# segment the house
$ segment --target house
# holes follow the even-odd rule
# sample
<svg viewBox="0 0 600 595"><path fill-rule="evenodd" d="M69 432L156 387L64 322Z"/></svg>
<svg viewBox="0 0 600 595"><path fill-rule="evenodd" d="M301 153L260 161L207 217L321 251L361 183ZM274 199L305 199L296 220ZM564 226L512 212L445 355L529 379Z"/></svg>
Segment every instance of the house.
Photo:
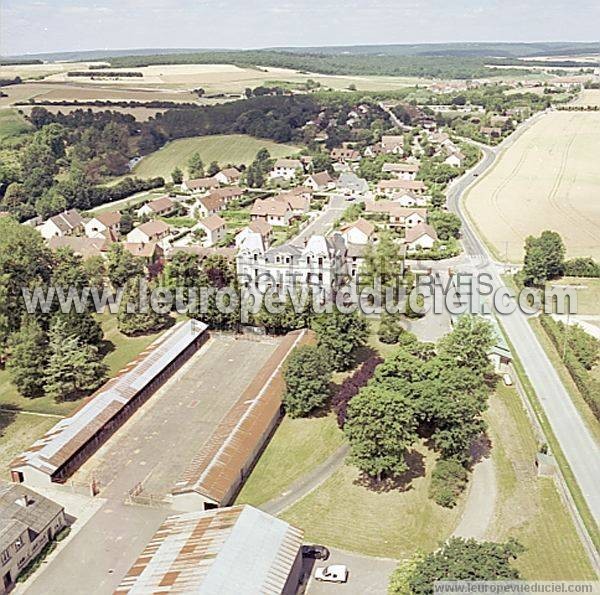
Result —
<svg viewBox="0 0 600 595"><path fill-rule="evenodd" d="M491 127L505 129L511 126L511 118L507 116L500 115L496 115L491 117L490 121Z"/></svg>
<svg viewBox="0 0 600 595"><path fill-rule="evenodd" d="M337 186L344 194L354 196L366 196L369 192L369 183L363 178L361 178L352 172L341 172L337 182Z"/></svg>
<svg viewBox="0 0 600 595"><path fill-rule="evenodd" d="M105 238L109 237L116 240L120 234L121 213L117 211L106 211L93 217L88 221L84 223L84 229L85 235L89 238Z"/></svg>
<svg viewBox="0 0 600 595"><path fill-rule="evenodd" d="M353 280L357 279L363 265L364 259L364 254L367 244L356 244L348 243L347 246L346 261L346 265L349 277Z"/></svg>
<svg viewBox="0 0 600 595"><path fill-rule="evenodd" d="M240 182L242 174L237 168L233 167L228 167L216 173L213 177L221 184L228 185L232 185L237 184Z"/></svg>
<svg viewBox="0 0 600 595"><path fill-rule="evenodd" d="M291 211L293 216L300 216L306 213L310 210L311 198L311 192L301 192L285 191L277 195L274 200L282 201L287 203Z"/></svg>
<svg viewBox="0 0 600 595"><path fill-rule="evenodd" d="M267 248L269 247L272 240L272 234L273 236L272 227L267 222L262 219L258 219L250 222L247 227L246 227L235 236L235 245L239 248L249 234L258 234L263 245Z"/></svg>
<svg viewBox="0 0 600 595"><path fill-rule="evenodd" d="M240 188L236 187L225 187L212 190L209 195L210 196L221 198L226 205L227 205L232 201L240 198L244 195L244 191Z"/></svg>
<svg viewBox="0 0 600 595"><path fill-rule="evenodd" d="M450 140L450 138L448 134L443 132L437 132L429 134L429 140L432 144L437 145L441 145Z"/></svg>
<svg viewBox="0 0 600 595"><path fill-rule="evenodd" d="M192 231L202 230L205 234L205 240L202 241L203 246L210 247L222 241L226 235L226 221L217 215L212 215L199 221L192 229Z"/></svg>
<svg viewBox="0 0 600 595"><path fill-rule="evenodd" d="M391 196L404 193L408 191L418 195L424 195L427 189L423 181L415 180L394 179L392 180L382 180L378 183L377 188L378 193L387 196Z"/></svg>
<svg viewBox="0 0 600 595"><path fill-rule="evenodd" d="M105 237L92 237L65 236L61 237L56 236L48 239L48 245L51 250L55 251L62 248L68 248L72 250L74 254L80 256L85 260L89 258L100 256L105 257L112 242L111 240Z"/></svg>
<svg viewBox="0 0 600 595"><path fill-rule="evenodd" d="M219 181L213 177L206 177L202 178L187 180L182 183L181 188L184 192L196 193L200 193L205 192L211 190L220 186Z"/></svg>
<svg viewBox="0 0 600 595"><path fill-rule="evenodd" d="M354 223L343 226L340 231L346 242L348 244L364 245L372 241L376 228L374 224L362 218L361 218L354 222Z"/></svg>
<svg viewBox="0 0 600 595"><path fill-rule="evenodd" d="M404 152L404 135L383 135L381 141L381 147L383 153L392 154L398 154L402 155Z"/></svg>
<svg viewBox="0 0 600 595"><path fill-rule="evenodd" d="M465 160L465 156L460 150L449 155L444 161L445 164L455 167L462 167Z"/></svg>
<svg viewBox="0 0 600 595"><path fill-rule="evenodd" d="M143 243L125 242L122 245L125 250L135 257L143 259L146 265L152 264L162 259L164 255L164 249L156 242Z"/></svg>
<svg viewBox="0 0 600 595"><path fill-rule="evenodd" d="M75 209L71 209L51 217L36 228L46 240L52 237L60 237L74 235L83 231L83 219Z"/></svg>
<svg viewBox="0 0 600 595"><path fill-rule="evenodd" d="M193 216L197 216L208 217L226 209L226 200L219 195L215 191L206 196L197 199L192 209Z"/></svg>
<svg viewBox="0 0 600 595"><path fill-rule="evenodd" d="M0 573L2 577L0 584L0 594L7 593L14 588L18 576L29 563L36 558L48 543L52 541L67 525L64 507L24 486L0 480Z"/></svg>
<svg viewBox="0 0 600 595"><path fill-rule="evenodd" d="M192 356L208 338L207 325L196 320L190 319L178 323L160 335L132 361L99 388L72 413L67 417L61 419L45 434L34 442L30 448L20 453L10 464L12 481L30 486L50 486L53 482L63 483L90 457L104 444L109 437L131 417L163 383Z"/></svg>
<svg viewBox="0 0 600 595"><path fill-rule="evenodd" d="M367 146L364 151L364 156L367 157L375 157L383 153L384 151L381 143L375 143L375 144Z"/></svg>
<svg viewBox="0 0 600 595"><path fill-rule="evenodd" d="M295 179L298 172L304 173L302 172L304 171L302 162L298 159L278 159L275 163L272 170L269 173L269 179L282 179L290 181Z"/></svg>
<svg viewBox="0 0 600 595"><path fill-rule="evenodd" d="M421 249L425 250L430 249L434 246L435 242L438 241L438 237L433 227L425 223L420 223L408 229L407 230L405 236L405 244L410 252Z"/></svg>
<svg viewBox="0 0 600 595"><path fill-rule="evenodd" d="M143 593L207 593L229 595L245 593L250 594L293 595L297 593L303 573L302 541L303 532L284 521L249 505L238 505L233 507L191 512L170 516L162 524L116 589L113 595L131 595Z"/></svg>
<svg viewBox="0 0 600 595"><path fill-rule="evenodd" d="M502 129L495 127L486 127L484 126L479 129L482 134L491 138L500 138L502 135Z"/></svg>
<svg viewBox="0 0 600 595"><path fill-rule="evenodd" d="M127 242L132 243L137 243L146 244L152 242L157 242L168 236L170 232L170 226L159 220L153 220L142 224L132 230L127 236Z"/></svg>
<svg viewBox="0 0 600 595"><path fill-rule="evenodd" d="M322 171L320 172L311 174L304 180L304 185L310 188L315 191L323 192L335 188L335 180L331 176L328 171Z"/></svg>
<svg viewBox="0 0 600 595"><path fill-rule="evenodd" d="M269 198L265 199L257 199L253 204L251 211L251 221L262 219L272 226L289 226L290 220L293 214L290 208L288 200L279 200L276 198Z"/></svg>
<svg viewBox="0 0 600 595"><path fill-rule="evenodd" d="M421 208L403 207L394 202L387 200L380 200L376 201L365 201L365 212L369 214L383 214L388 215L390 226L395 227L411 228L421 223L426 221L427 215L427 209Z"/></svg>
<svg viewBox="0 0 600 595"><path fill-rule="evenodd" d="M360 161L361 157L360 153L358 150L351 148L344 147L340 148L335 148L331 150L330 155L333 160L344 163L354 163Z"/></svg>
<svg viewBox="0 0 600 595"><path fill-rule="evenodd" d="M177 205L172 199L166 196L148 202L136 211L139 218L144 216L152 218L159 216L167 216L171 214L175 211Z"/></svg>
<svg viewBox="0 0 600 595"><path fill-rule="evenodd" d="M262 292L274 290L282 293L300 285L310 286L323 297L331 295L347 275L346 262L346 245L341 233L335 233L329 237L318 235L311 236L303 246L289 243L266 249L253 237L241 244L236 259L238 280L241 286L253 286Z"/></svg>
<svg viewBox="0 0 600 595"><path fill-rule="evenodd" d="M419 163L391 163L385 162L382 167L382 172L389 173L398 179L411 180L415 180L417 174L419 170Z"/></svg>
<svg viewBox="0 0 600 595"><path fill-rule="evenodd" d="M416 195L409 191L393 194L391 199L394 203L400 206L405 207L415 207L413 206L423 207L427 205L428 199L429 197L422 195Z"/></svg>

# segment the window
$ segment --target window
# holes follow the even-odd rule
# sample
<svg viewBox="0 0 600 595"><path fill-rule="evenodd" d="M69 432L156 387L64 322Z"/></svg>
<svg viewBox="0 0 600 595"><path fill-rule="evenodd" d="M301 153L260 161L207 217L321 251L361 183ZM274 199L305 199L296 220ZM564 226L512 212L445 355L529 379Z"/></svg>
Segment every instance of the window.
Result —
<svg viewBox="0 0 600 595"><path fill-rule="evenodd" d="M9 549L5 549L0 555L0 561L1 561L3 565L7 563L11 558L11 557Z"/></svg>
<svg viewBox="0 0 600 595"><path fill-rule="evenodd" d="M22 542L21 538L19 538L15 541L14 546L15 544L15 550L18 551L23 546L23 542Z"/></svg>

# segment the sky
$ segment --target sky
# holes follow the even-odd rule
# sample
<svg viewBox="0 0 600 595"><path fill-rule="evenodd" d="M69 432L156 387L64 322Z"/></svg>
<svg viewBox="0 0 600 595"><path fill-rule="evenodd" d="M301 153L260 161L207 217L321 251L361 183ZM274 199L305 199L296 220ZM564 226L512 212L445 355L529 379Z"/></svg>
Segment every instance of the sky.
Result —
<svg viewBox="0 0 600 595"><path fill-rule="evenodd" d="M95 0L0 0L0 55L81 50L151 48L249 48L281 46L338 45L470 41L594 41L599 39L600 0Z"/></svg>

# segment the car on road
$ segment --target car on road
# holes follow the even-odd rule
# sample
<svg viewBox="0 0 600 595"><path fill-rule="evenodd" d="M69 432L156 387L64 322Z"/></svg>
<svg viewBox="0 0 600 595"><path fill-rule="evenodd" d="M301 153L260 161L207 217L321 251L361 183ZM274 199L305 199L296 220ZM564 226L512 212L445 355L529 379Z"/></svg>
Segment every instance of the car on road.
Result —
<svg viewBox="0 0 600 595"><path fill-rule="evenodd" d="M473 177L478 177L479 175L479 173L473 173Z"/></svg>
<svg viewBox="0 0 600 595"><path fill-rule="evenodd" d="M330 566L317 568L315 572L315 579L323 582L346 583L348 576L348 571L347 566L343 565L328 565Z"/></svg>
<svg viewBox="0 0 600 595"><path fill-rule="evenodd" d="M316 559L325 560L329 557L330 553L328 549L324 546L320 545L303 545L302 548L302 556L308 558L312 558Z"/></svg>

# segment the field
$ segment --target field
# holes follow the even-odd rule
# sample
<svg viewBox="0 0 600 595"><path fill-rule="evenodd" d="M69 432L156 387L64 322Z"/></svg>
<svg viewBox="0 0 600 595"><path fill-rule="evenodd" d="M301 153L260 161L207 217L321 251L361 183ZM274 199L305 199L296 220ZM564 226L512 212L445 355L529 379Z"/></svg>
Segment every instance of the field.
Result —
<svg viewBox="0 0 600 595"><path fill-rule="evenodd" d="M488 538L498 540L515 537L526 547L526 552L519 557L516 564L526 579L533 580L592 580L594 575L574 527L551 478L538 478L534 466L534 460L538 445L521 402L515 390L500 386L496 396L492 398L487 416L493 445L492 452L498 483L498 499L494 524Z"/></svg>
<svg viewBox="0 0 600 595"><path fill-rule="evenodd" d="M596 107L600 107L600 89L584 89L573 103L574 105L591 106Z"/></svg>
<svg viewBox="0 0 600 595"><path fill-rule="evenodd" d="M577 315L600 315L600 279L596 278L585 278L565 277L557 281L553 281L551 285L564 285L576 287L577 292Z"/></svg>
<svg viewBox="0 0 600 595"><path fill-rule="evenodd" d="M521 261L523 257L523 244L527 236L548 229L560 232L566 245L568 257L589 256L600 258L600 202L597 197L600 183L600 170L597 163L600 149L600 112L553 112L542 117L502 154L491 170L467 193L466 204L469 214L492 248L497 258L507 258L511 261Z"/></svg>
<svg viewBox="0 0 600 595"><path fill-rule="evenodd" d="M233 164L247 164L251 163L260 149L267 148L273 158L288 156L300 150L299 148L291 145L278 144L268 140L258 139L243 135L216 135L179 139L169 143L159 150L144 158L133 170L134 175L144 178L162 176L166 179L170 179L170 174L176 166L186 171L188 160L193 153L198 152L206 166L213 161L217 161L220 165Z"/></svg>
<svg viewBox="0 0 600 595"><path fill-rule="evenodd" d="M16 110L10 109L5 110L0 110L0 143L6 140L11 140L33 129L32 126L26 122L20 114Z"/></svg>

